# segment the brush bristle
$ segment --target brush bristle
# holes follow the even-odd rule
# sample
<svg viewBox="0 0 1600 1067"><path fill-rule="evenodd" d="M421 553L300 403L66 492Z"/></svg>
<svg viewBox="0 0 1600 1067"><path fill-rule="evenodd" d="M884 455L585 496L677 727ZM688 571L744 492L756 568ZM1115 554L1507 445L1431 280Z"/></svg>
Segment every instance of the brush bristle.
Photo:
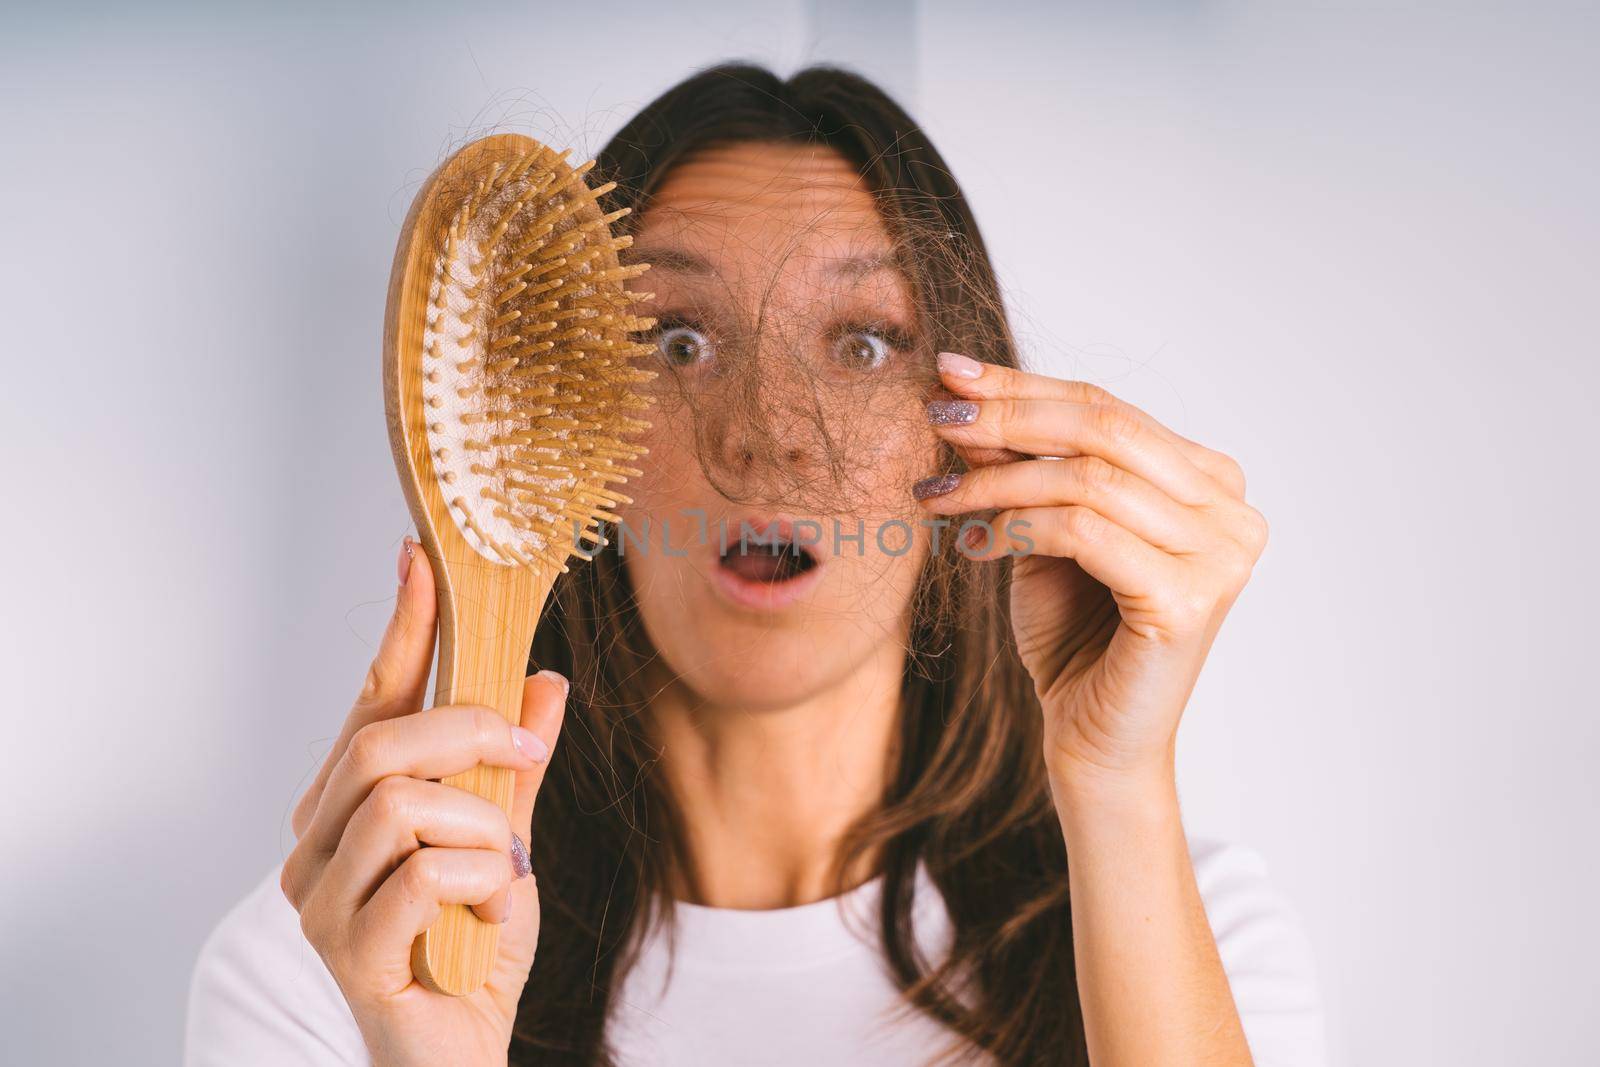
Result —
<svg viewBox="0 0 1600 1067"><path fill-rule="evenodd" d="M570 169L561 155L543 147L495 165L468 187L438 244L433 264L421 365L428 451L442 494L463 536L481 556L511 565L560 565L584 543L600 543L597 522L616 519L613 507L631 501L615 487L640 472L629 465L646 451L629 438L649 425L633 414L650 403L635 387L655 376L636 362L654 349L631 338L654 323L631 309L645 296L625 290L624 281L643 272L645 265L617 266L616 252L631 241L611 235L610 225L627 211L600 214L595 199L611 187L590 190L583 178L593 163Z"/></svg>

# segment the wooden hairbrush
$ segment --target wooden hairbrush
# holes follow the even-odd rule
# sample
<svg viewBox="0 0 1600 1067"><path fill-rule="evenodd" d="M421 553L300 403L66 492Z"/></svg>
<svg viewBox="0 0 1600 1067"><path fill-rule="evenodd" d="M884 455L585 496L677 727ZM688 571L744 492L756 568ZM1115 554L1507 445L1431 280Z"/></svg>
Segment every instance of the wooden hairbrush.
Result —
<svg viewBox="0 0 1600 1067"><path fill-rule="evenodd" d="M649 403L635 388L655 375L635 364L651 348L632 339L654 323L631 309L644 296L623 289L646 265L619 266L617 255L632 239L612 236L610 226L628 210L604 213L596 200L613 186L589 189L584 177L594 163L571 167L561 154L526 136L507 134L480 139L459 150L430 176L411 206L400 236L388 293L383 359L387 422L396 463L414 522L436 574L440 626L435 702L485 704L517 723L533 632L553 582L580 547L602 543L597 525L628 501L615 487L640 471L627 465L646 451L628 438L649 425L632 414ZM466 995L484 985L497 953L499 925L482 922L467 906L446 905L439 919L413 942L412 969L420 983L443 994ZM506 768L481 766L443 781L494 801L510 812L515 772Z"/></svg>

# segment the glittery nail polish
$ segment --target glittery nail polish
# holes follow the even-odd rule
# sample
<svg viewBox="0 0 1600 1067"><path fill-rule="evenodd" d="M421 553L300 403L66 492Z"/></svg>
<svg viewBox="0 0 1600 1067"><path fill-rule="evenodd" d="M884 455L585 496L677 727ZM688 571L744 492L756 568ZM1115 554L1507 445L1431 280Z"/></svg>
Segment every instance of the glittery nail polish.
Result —
<svg viewBox="0 0 1600 1067"><path fill-rule="evenodd" d="M510 851L512 866L517 878L525 877L531 873L531 858L527 849L520 836L513 833Z"/></svg>
<svg viewBox="0 0 1600 1067"><path fill-rule="evenodd" d="M920 501L947 494L955 489L960 484L961 476L958 472L927 478L918 481L913 485L912 490L915 499Z"/></svg>
<svg viewBox="0 0 1600 1067"><path fill-rule="evenodd" d="M927 403L927 416L929 423L935 426L953 426L970 424L977 419L979 411L978 404L970 401L954 400L938 400Z"/></svg>

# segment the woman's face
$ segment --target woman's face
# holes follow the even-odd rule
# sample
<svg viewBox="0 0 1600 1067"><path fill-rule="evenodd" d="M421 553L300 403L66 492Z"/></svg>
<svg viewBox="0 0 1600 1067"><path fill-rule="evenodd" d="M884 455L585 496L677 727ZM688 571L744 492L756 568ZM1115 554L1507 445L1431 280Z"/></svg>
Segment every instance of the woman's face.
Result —
<svg viewBox="0 0 1600 1067"><path fill-rule="evenodd" d="M636 502L623 510L622 552L646 630L671 672L701 699L753 708L788 706L839 685L888 643L903 647L913 589L928 551L929 531L918 524L909 486L935 463L936 441L921 414L929 379L916 349L913 297L873 198L852 166L831 149L751 142L697 153L674 167L639 219L633 256L654 266L631 286L654 293L656 368L644 474L627 489Z"/></svg>

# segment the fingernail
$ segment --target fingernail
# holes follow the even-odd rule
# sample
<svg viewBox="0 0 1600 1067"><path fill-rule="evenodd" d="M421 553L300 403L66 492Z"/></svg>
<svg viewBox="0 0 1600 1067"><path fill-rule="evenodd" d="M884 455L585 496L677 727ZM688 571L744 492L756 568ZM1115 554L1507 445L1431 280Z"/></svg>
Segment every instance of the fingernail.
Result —
<svg viewBox="0 0 1600 1067"><path fill-rule="evenodd" d="M548 760L550 753L548 746L533 732L519 725L513 725L512 730L513 742L515 747L521 754L537 763L543 763Z"/></svg>
<svg viewBox="0 0 1600 1067"><path fill-rule="evenodd" d="M965 355L952 352L940 352L935 359L941 373L960 379L976 379L983 373L983 364Z"/></svg>
<svg viewBox="0 0 1600 1067"><path fill-rule="evenodd" d="M915 499L920 501L947 494L955 489L960 484L961 476L957 472L928 478L917 481L913 486L912 491Z"/></svg>
<svg viewBox="0 0 1600 1067"><path fill-rule="evenodd" d="M501 924L509 924L511 907L513 902L508 895L502 915Z"/></svg>
<svg viewBox="0 0 1600 1067"><path fill-rule="evenodd" d="M560 690L563 701L570 691L570 683L568 679L559 673L551 670L541 670L538 674L549 679L557 684Z"/></svg>
<svg viewBox="0 0 1600 1067"><path fill-rule="evenodd" d="M975 551L982 550L987 540L988 530L984 525L978 524L968 528L962 537L966 547Z"/></svg>
<svg viewBox="0 0 1600 1067"><path fill-rule="evenodd" d="M977 403L969 401L953 400L938 400L927 403L927 418L929 423L936 426L950 426L970 424L976 420L979 411Z"/></svg>
<svg viewBox="0 0 1600 1067"><path fill-rule="evenodd" d="M525 844L519 835L513 833L510 849L510 854L512 866L517 878L523 878L531 873L531 857Z"/></svg>
<svg viewBox="0 0 1600 1067"><path fill-rule="evenodd" d="M397 560L397 573L399 582L402 586L406 583L414 553L414 544L408 534L403 540L401 551Z"/></svg>

